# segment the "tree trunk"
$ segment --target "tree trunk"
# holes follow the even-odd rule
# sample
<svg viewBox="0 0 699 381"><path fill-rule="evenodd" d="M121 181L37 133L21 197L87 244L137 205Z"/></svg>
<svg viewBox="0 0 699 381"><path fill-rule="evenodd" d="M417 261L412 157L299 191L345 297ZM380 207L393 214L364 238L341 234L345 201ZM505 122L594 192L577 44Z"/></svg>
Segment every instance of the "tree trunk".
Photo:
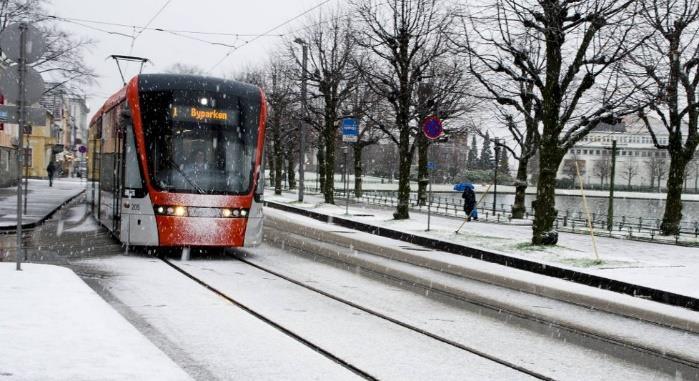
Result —
<svg viewBox="0 0 699 381"><path fill-rule="evenodd" d="M660 228L662 235L674 235L679 234L680 223L682 218L682 203L681 199L683 180L683 176L687 162L682 156L681 150L676 154L671 156L670 166L668 174L666 204L663 219Z"/></svg>
<svg viewBox="0 0 699 381"><path fill-rule="evenodd" d="M323 139L321 136L319 139L319 146L317 152L317 172L319 189L318 191L322 194L324 194L326 181L325 180L325 153L324 146L322 143Z"/></svg>
<svg viewBox="0 0 699 381"><path fill-rule="evenodd" d="M426 137L421 132L416 135L418 152L418 167L417 165L418 173L418 201L419 205L426 205L427 195L427 187L430 180L427 166L428 162L428 151L429 143Z"/></svg>
<svg viewBox="0 0 699 381"><path fill-rule="evenodd" d="M398 200L397 210L394 214L394 219L409 219L410 180L410 173L411 161L409 137L409 132L407 128L403 128L400 133L399 146L399 177Z"/></svg>
<svg viewBox="0 0 699 381"><path fill-rule="evenodd" d="M275 166L273 152L270 146L268 145L265 153L266 155L266 160L265 160L269 173L270 187L273 187L275 183Z"/></svg>
<svg viewBox="0 0 699 381"><path fill-rule="evenodd" d="M275 132L274 135L273 152L274 150L274 168L275 172L274 179L275 180L274 185L276 195L282 195L282 184L283 178L282 174L283 164L283 153L278 132Z"/></svg>
<svg viewBox="0 0 699 381"><path fill-rule="evenodd" d="M353 147L354 170L355 180L354 189L354 193L356 198L361 198L363 194L362 183L362 175L363 171L362 164L362 151L364 147L359 143L355 143Z"/></svg>
<svg viewBox="0 0 699 381"><path fill-rule="evenodd" d="M287 174L289 189L295 189L296 187L295 172L295 168L294 155L293 150L289 150L288 154L287 155Z"/></svg>
<svg viewBox="0 0 699 381"><path fill-rule="evenodd" d="M516 182L515 183L516 190L514 202L512 209L512 219L523 219L526 211L525 199L527 186L527 169L529 158L520 158L518 166Z"/></svg>
<svg viewBox="0 0 699 381"><path fill-rule="evenodd" d="M324 143L325 147L325 175L324 202L334 204L334 195L335 149L335 145L336 131L334 113L331 105L326 104L324 133L323 134L325 139Z"/></svg>
<svg viewBox="0 0 699 381"><path fill-rule="evenodd" d="M562 155L558 153L557 139L552 139L552 143L546 144L542 143L541 149L539 151L539 166L540 170L537 188L537 197L534 203L535 218L533 224L533 232L532 243L536 245L556 245L558 238L558 234L554 227L557 214L555 207L555 196L556 174L559 166L562 159Z"/></svg>

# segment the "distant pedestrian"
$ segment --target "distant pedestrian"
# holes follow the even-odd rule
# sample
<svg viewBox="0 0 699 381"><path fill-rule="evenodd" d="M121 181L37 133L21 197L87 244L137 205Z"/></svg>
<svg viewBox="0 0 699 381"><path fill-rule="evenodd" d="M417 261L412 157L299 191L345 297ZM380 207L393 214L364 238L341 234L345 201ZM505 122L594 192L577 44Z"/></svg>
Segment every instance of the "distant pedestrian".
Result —
<svg viewBox="0 0 699 381"><path fill-rule="evenodd" d="M56 170L56 166L54 162L55 161L50 161L46 169L47 171L48 176L49 180L49 186L52 187L53 180L54 174Z"/></svg>
<svg viewBox="0 0 699 381"><path fill-rule="evenodd" d="M473 184L466 184L462 196L464 200L464 211L467 217L467 221L471 221L471 219L478 220L478 215L476 207L476 199Z"/></svg>

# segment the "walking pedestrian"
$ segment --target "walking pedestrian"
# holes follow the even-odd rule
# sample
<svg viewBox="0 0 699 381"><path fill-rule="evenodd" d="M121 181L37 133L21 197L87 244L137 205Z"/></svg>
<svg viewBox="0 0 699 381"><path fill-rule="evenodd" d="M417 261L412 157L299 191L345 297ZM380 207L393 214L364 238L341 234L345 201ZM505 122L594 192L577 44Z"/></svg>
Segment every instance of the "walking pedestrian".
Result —
<svg viewBox="0 0 699 381"><path fill-rule="evenodd" d="M478 215L476 207L476 199L473 184L466 184L462 196L464 200L464 211L467 217L467 221L471 221L471 219L478 221Z"/></svg>
<svg viewBox="0 0 699 381"><path fill-rule="evenodd" d="M56 170L56 166L53 160L51 161L50 161L46 169L47 171L48 176L49 180L49 186L52 187L53 180L54 174Z"/></svg>

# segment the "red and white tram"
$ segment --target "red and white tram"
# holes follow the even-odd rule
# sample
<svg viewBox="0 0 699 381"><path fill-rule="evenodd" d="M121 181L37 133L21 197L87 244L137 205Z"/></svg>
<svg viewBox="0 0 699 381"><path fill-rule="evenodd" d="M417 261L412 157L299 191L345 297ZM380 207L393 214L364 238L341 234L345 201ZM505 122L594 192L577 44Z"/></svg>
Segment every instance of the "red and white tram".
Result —
<svg viewBox="0 0 699 381"><path fill-rule="evenodd" d="M107 100L91 120L89 135L89 168L92 189L88 190L93 214L121 241L130 245L177 247L233 247L258 245L261 241L263 220L261 200L264 183L261 166L267 103L261 89L253 85L213 78L181 75L149 74L136 76L123 88Z"/></svg>

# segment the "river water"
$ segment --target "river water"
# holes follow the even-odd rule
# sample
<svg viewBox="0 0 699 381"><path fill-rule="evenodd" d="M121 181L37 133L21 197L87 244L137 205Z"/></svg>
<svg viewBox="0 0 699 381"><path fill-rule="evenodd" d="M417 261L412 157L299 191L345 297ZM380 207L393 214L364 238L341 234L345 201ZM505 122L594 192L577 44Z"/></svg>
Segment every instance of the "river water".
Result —
<svg viewBox="0 0 699 381"><path fill-rule="evenodd" d="M662 219L665 206L665 199L642 199L614 197L614 215L618 217L625 216L627 220L632 219L636 220L640 217L644 219ZM584 213L582 196L556 195L556 207L559 211L559 217L567 213L572 216L576 216L580 213ZM699 201L683 201L683 224L692 224L699 221ZM608 197L594 197L587 196L587 203L591 213L606 216L608 209ZM498 210L503 207L508 210L514 201L514 194L498 194L496 202ZM449 199L449 203L461 203L461 194L456 192L435 192L433 198ZM493 197L492 192L487 194L478 208L485 211L492 208ZM531 202L535 199L535 195L527 195L525 199L527 210L531 212ZM477 200L481 200L481 194L477 192Z"/></svg>

